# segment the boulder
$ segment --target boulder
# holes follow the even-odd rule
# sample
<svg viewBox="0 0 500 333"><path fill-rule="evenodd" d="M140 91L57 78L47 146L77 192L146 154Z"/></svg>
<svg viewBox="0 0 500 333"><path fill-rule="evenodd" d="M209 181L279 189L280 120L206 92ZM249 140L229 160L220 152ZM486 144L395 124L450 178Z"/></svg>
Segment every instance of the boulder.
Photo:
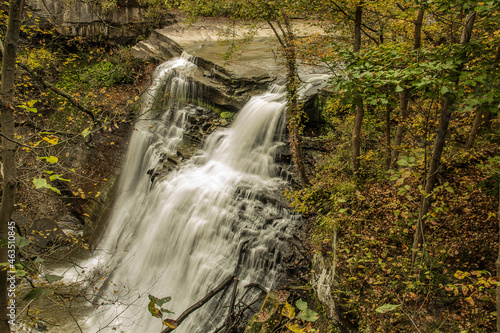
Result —
<svg viewBox="0 0 500 333"><path fill-rule="evenodd" d="M65 235L72 235L83 236L83 232L84 224L79 218L74 215L70 213L71 214L67 214L60 218L57 222L57 224L62 231L63 231Z"/></svg>

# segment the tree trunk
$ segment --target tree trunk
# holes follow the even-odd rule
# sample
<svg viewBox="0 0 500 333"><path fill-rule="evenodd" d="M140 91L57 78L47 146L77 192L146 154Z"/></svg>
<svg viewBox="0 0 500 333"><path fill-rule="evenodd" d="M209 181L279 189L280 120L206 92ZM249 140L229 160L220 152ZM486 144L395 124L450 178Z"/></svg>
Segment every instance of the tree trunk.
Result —
<svg viewBox="0 0 500 333"><path fill-rule="evenodd" d="M361 132L362 122L364 114L363 100L360 98L355 101L357 102L356 109L352 139L352 150L353 148L352 157L353 170L356 175L359 171L360 165L359 157L360 157L361 136Z"/></svg>
<svg viewBox="0 0 500 333"><path fill-rule="evenodd" d="M15 131L14 124L14 112L13 103L16 63L17 45L18 45L21 22L21 16L22 8L24 4L24 0L11 0L10 3L8 23L3 53L1 74L0 103L1 116L2 142L3 184L3 190L0 208L0 239L7 239L8 235L8 221L9 223L14 209L17 181L17 173L15 157L16 145L13 140ZM10 332L9 323L9 319L7 311L8 302L7 293L7 270L0 270L0 332ZM7 246L3 246L0 251L0 262L8 262L7 250Z"/></svg>
<svg viewBox="0 0 500 333"><path fill-rule="evenodd" d="M406 119L408 112L408 105L410 93L408 88L404 88L403 92L400 93L399 98L399 109L398 124L395 137L394 146L392 150L390 165L390 169L394 169L399 155L401 145L404 132L404 122Z"/></svg>
<svg viewBox="0 0 500 333"><path fill-rule="evenodd" d="M299 81L297 71L295 46L294 44L295 40L288 17L284 12L282 13L285 25L285 42L286 46L285 50L285 54L287 66L287 83L288 105L288 115L289 131L291 135L292 150L297 168L300 181L303 187L309 185L309 181L306 174L304 160L300 144L300 128L302 121L302 115L298 99L298 91Z"/></svg>
<svg viewBox="0 0 500 333"><path fill-rule="evenodd" d="M290 23L289 19L286 13L282 10L282 17L285 25L285 29L278 21L277 24L281 32L281 35L271 22L267 21L282 47L284 52L287 69L287 96L288 103L287 112L288 130L290 137L290 142L292 150L292 156L297 169L300 182L303 187L309 185L309 181L305 170L305 166L300 144L300 130L302 113L300 107L297 94L299 83L297 71L295 47L294 45L295 39Z"/></svg>
<svg viewBox="0 0 500 333"><path fill-rule="evenodd" d="M478 107L475 118L474 122L466 147L467 149L471 149L474 143L475 138L479 133L480 128L488 128L491 117L491 113L490 109L495 107L492 105L488 105L484 107ZM495 53L494 66L500 61L500 47L498 47ZM491 82L491 77L487 78L487 82Z"/></svg>
<svg viewBox="0 0 500 333"><path fill-rule="evenodd" d="M441 107L441 116L437 133L425 186L425 194L423 197L413 241L412 252L412 265L414 265L419 246L424 242L425 222L426 216L431 203L430 195L434 188L437 179L437 175L443 149L445 145L445 141L450 119L452 112L452 107L457 96L450 92L446 94ZM474 23L476 16L476 12L474 11L467 16L460 42L462 44L468 43L470 40ZM456 78L455 83L458 84L458 77L464 66L466 53L461 53L462 63L457 69L454 74Z"/></svg>
<svg viewBox="0 0 500 333"><path fill-rule="evenodd" d="M421 45L421 35L423 20L425 12L425 11L421 6L418 11L414 29L414 50L416 50L420 49Z"/></svg>
<svg viewBox="0 0 500 333"><path fill-rule="evenodd" d="M356 97L356 110L352 138L352 160L353 170L356 175L359 171L360 163L359 159L360 155L361 137L361 130L364 113L363 102L362 97ZM355 30L354 43L353 52L358 53L361 47L361 34L362 16L363 2L361 1L356 5L355 20Z"/></svg>
<svg viewBox="0 0 500 333"><path fill-rule="evenodd" d="M391 114L393 109L390 103L389 102L386 106L385 121L386 125L385 132L386 141L385 164L386 171L390 169L391 157L391 123L390 125L391 118Z"/></svg>
<svg viewBox="0 0 500 333"><path fill-rule="evenodd" d="M355 16L355 28L354 43L354 47L353 51L358 53L361 47L361 36L362 16L363 2L361 1L360 0L356 7Z"/></svg>
<svg viewBox="0 0 500 333"><path fill-rule="evenodd" d="M476 110L476 114L472 128L467 142L466 147L467 149L471 149L474 143L475 139L479 132L479 130L482 124L484 124L484 120L487 116L486 112L481 109Z"/></svg>

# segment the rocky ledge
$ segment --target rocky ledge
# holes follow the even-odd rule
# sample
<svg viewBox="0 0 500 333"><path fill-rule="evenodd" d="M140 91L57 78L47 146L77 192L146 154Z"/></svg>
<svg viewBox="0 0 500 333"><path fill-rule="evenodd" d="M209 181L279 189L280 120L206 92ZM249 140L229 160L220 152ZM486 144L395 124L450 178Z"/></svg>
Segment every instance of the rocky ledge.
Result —
<svg viewBox="0 0 500 333"><path fill-rule="evenodd" d="M241 108L250 96L266 90L271 82L283 83L286 69L277 56L280 50L280 46L271 28L264 23L259 25L250 25L236 24L230 19L202 19L193 24L183 23L178 23L153 31L149 39L140 42L133 47L132 54L139 59L150 62L162 62L181 55L185 52L194 57L200 70L192 76L209 94L203 98L229 111L235 111ZM296 20L293 25L295 27L297 36L303 36L323 33L322 29L304 21ZM225 56L230 49L235 50L229 58ZM307 72L306 68L300 67L299 72Z"/></svg>

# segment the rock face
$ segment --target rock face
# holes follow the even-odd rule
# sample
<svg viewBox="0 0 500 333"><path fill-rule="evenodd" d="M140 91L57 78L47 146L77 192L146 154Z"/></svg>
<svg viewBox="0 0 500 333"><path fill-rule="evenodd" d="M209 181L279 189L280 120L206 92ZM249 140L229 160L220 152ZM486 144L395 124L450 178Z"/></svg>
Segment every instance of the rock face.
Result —
<svg viewBox="0 0 500 333"><path fill-rule="evenodd" d="M265 24L261 24L257 30L255 26L234 25L232 21L219 18L217 19L202 19L191 25L184 23L178 23L153 31L149 39L140 42L133 47L132 54L136 57L145 61L154 62L162 62L181 55L185 52L193 57L200 70L193 75L192 79L202 87L205 95L201 97L228 111L235 111L241 108L251 95L265 91L271 83L284 84L286 69L276 56L280 51L280 46L272 30ZM293 25L296 29L296 35L300 36L323 33L322 29L300 20L295 20ZM307 101L315 96L319 90L310 88L307 97ZM299 67L299 72L306 73L311 70L304 67ZM225 55L231 48L235 51L228 59ZM228 29L232 29L228 34Z"/></svg>
<svg viewBox="0 0 500 333"><path fill-rule="evenodd" d="M58 32L66 36L79 36L101 40L105 40L109 43L123 43L128 41L135 40L147 30L151 23L149 19L145 17L145 8L141 7L136 1L126 1L104 13L96 7L86 2L75 0L28 0L27 3L34 13L41 19L41 23L47 25L54 26ZM173 19L171 22L163 22L167 24L173 23Z"/></svg>

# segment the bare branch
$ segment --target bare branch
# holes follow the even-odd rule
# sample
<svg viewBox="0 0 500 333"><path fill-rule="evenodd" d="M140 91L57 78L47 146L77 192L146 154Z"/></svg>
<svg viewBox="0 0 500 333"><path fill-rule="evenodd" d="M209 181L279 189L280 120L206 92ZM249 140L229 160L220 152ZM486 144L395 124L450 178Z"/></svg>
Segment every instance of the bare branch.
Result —
<svg viewBox="0 0 500 333"><path fill-rule="evenodd" d="M201 300L194 304L186 310L177 318L176 323L179 325L193 312L205 304L217 294L228 286L236 278L231 275L226 278L220 285L211 291L204 297ZM161 333L169 333L174 329L168 327Z"/></svg>
<svg viewBox="0 0 500 333"><path fill-rule="evenodd" d="M46 80L26 65L20 63L19 66L29 73L33 77L41 83L46 87L54 92L59 95L65 98L74 106L81 111L89 116L92 122L95 122L95 118L94 114L79 103L69 94L58 88Z"/></svg>

